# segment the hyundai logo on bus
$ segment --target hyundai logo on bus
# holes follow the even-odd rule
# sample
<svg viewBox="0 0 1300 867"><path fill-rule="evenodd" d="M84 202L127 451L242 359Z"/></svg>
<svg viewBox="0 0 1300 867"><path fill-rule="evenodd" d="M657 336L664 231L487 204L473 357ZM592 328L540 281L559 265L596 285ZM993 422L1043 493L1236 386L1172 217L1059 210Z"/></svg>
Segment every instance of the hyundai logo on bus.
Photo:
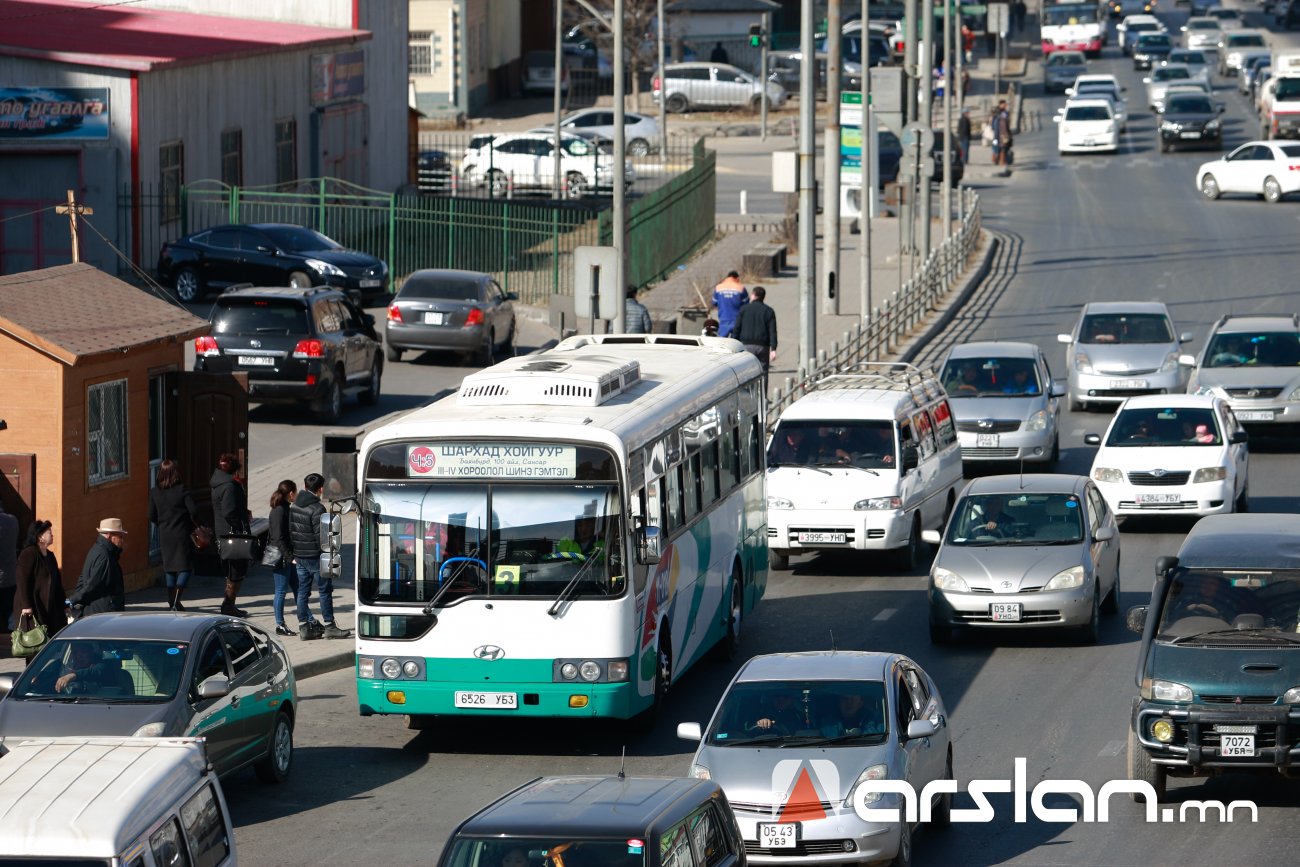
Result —
<svg viewBox="0 0 1300 867"><path fill-rule="evenodd" d="M479 659L493 661L504 658L505 654L502 648L492 645L483 645L478 647L473 651L473 655Z"/></svg>

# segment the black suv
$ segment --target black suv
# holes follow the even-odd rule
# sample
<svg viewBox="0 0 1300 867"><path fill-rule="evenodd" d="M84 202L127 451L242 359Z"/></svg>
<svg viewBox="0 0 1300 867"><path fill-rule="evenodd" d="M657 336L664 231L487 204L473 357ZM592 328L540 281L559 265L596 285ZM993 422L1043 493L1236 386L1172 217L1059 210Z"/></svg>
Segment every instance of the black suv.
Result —
<svg viewBox="0 0 1300 867"><path fill-rule="evenodd" d="M344 393L355 391L361 404L373 405L379 398L383 361L382 343L374 328L374 318L360 310L343 292L327 287L291 288L243 288L228 290L218 297L211 314L212 334L195 339L195 371L247 373L251 399L259 403L307 404L327 423L340 418Z"/></svg>

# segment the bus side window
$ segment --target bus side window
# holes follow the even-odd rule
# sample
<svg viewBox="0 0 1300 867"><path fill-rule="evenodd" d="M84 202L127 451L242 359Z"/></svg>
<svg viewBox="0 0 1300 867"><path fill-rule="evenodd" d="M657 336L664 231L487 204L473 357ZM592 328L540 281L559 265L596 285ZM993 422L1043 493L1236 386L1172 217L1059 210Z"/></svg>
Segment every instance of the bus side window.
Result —
<svg viewBox="0 0 1300 867"><path fill-rule="evenodd" d="M666 524L664 530L669 535L684 524L681 493L681 467L680 465L669 470L665 475L666 483Z"/></svg>
<svg viewBox="0 0 1300 867"><path fill-rule="evenodd" d="M747 448L749 453L750 472L761 472L764 458L762 453L763 439L759 420L757 416L750 418L747 425L748 433Z"/></svg>
<svg viewBox="0 0 1300 867"><path fill-rule="evenodd" d="M752 458L745 439L744 427L733 428L733 435L735 439L735 445L737 456L737 469L740 481L746 479L755 469L752 463Z"/></svg>
<svg viewBox="0 0 1300 867"><path fill-rule="evenodd" d="M703 508L707 508L717 500L719 495L719 477L718 468L719 442L715 440L705 445L701 453L701 492Z"/></svg>
<svg viewBox="0 0 1300 867"><path fill-rule="evenodd" d="M735 429L728 427L723 430L719 441L720 451L719 461L720 477L719 491L720 495L726 495L736 485L738 480L737 457L735 441L736 433Z"/></svg>

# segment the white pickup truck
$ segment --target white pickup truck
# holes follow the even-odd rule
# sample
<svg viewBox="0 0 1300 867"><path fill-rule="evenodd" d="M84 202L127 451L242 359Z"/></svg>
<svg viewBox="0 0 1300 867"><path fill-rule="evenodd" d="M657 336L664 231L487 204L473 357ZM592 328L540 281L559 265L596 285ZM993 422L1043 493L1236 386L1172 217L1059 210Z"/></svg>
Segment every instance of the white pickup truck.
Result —
<svg viewBox="0 0 1300 867"><path fill-rule="evenodd" d="M1267 139L1286 138L1300 138L1300 53L1280 53L1273 58L1272 67L1273 75L1263 86L1260 98L1262 136Z"/></svg>

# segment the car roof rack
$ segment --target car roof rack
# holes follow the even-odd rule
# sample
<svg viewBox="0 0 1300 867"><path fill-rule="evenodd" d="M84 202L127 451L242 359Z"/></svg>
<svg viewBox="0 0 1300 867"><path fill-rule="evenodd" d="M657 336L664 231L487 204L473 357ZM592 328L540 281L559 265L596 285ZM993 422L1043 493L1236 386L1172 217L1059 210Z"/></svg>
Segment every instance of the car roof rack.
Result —
<svg viewBox="0 0 1300 867"><path fill-rule="evenodd" d="M1283 318L1288 316L1284 313L1279 314L1259 313L1226 313L1217 322L1215 327L1222 326L1231 319L1254 318ZM1300 329L1300 314L1292 313L1289 317L1295 326Z"/></svg>
<svg viewBox="0 0 1300 867"><path fill-rule="evenodd" d="M810 390L847 389L858 389L871 388L885 390L909 392L918 405L942 395L937 380L932 372L909 363L893 361L864 361L845 366L838 372L824 375L811 384Z"/></svg>

